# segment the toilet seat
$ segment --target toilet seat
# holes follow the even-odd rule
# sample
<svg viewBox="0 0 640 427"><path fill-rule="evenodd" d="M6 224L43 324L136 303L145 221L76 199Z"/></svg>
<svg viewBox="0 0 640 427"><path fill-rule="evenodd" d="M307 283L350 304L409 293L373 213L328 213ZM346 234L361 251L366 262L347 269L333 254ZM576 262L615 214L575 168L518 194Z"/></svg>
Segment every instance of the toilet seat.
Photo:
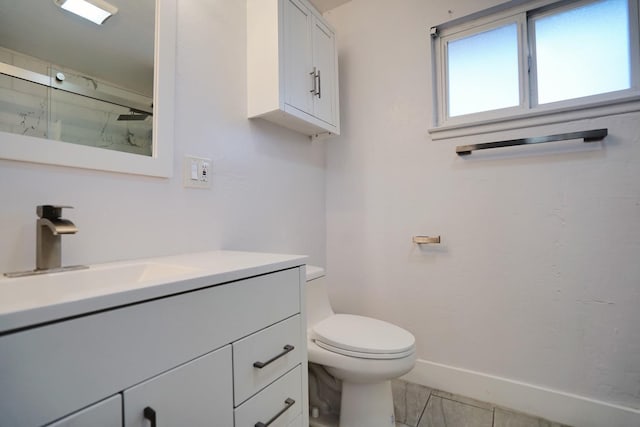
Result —
<svg viewBox="0 0 640 427"><path fill-rule="evenodd" d="M415 352L413 348L404 352L398 353L373 353L357 352L335 347L317 340L314 340L314 343L320 347L326 350L343 355L356 358L386 360L398 359L403 358L409 356Z"/></svg>
<svg viewBox="0 0 640 427"><path fill-rule="evenodd" d="M411 333L397 326L381 320L361 316L344 314L336 314L316 324L312 330L312 338L318 346L327 350L347 356L370 359L397 359L407 357L415 351L415 338Z"/></svg>

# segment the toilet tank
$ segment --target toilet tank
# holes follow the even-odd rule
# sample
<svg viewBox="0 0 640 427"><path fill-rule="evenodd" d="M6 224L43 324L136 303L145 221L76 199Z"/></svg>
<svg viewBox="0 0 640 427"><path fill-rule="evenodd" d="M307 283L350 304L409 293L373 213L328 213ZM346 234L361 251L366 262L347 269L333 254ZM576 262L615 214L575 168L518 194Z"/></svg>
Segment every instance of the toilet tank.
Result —
<svg viewBox="0 0 640 427"><path fill-rule="evenodd" d="M320 321L334 314L329 301L327 290L327 280L323 268L315 266L306 265L306 276L307 280L306 293L307 327L308 329Z"/></svg>

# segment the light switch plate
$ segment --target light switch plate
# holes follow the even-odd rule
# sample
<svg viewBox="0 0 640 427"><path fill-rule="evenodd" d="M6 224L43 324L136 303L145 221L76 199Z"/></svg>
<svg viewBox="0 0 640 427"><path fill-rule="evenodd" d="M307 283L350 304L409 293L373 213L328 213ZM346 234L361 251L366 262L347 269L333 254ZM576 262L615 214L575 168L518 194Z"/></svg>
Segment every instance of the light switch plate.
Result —
<svg viewBox="0 0 640 427"><path fill-rule="evenodd" d="M211 159L192 156L185 156L183 167L183 186L186 188L199 188L203 189L210 188L211 184Z"/></svg>

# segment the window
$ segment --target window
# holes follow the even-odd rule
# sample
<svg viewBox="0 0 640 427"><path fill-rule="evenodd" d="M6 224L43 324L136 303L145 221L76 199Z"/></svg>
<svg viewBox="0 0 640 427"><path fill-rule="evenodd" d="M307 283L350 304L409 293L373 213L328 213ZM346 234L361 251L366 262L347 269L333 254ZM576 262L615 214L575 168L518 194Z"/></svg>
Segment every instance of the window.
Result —
<svg viewBox="0 0 640 427"><path fill-rule="evenodd" d="M434 73L434 92L436 96L435 132L441 129L470 127L478 124L497 123L537 116L549 116L568 111L582 110L633 101L640 101L638 19L638 0L540 0L535 2L519 2L519 8L501 5L467 18L462 18L432 29Z"/></svg>
<svg viewBox="0 0 640 427"><path fill-rule="evenodd" d="M496 109L511 107L519 105L518 58L518 49L517 26L514 22L509 24L451 41L447 45L447 53L448 115L452 117ZM485 48L490 45L490 49Z"/></svg>
<svg viewBox="0 0 640 427"><path fill-rule="evenodd" d="M536 61L537 95L538 104L547 103L627 89L631 88L631 73L629 33L629 16L627 0L604 0L569 9L538 16L532 16L530 20L534 57ZM605 35L597 29L606 29Z"/></svg>

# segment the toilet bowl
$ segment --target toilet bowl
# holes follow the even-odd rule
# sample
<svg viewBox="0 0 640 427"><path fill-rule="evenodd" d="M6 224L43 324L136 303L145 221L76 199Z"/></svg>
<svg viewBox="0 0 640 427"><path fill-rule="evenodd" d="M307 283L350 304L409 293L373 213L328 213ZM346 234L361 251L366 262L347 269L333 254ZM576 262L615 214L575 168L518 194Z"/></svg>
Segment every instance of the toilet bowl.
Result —
<svg viewBox="0 0 640 427"><path fill-rule="evenodd" d="M323 365L330 374L342 381L342 391L340 421L340 427L395 427L390 380L409 372L415 364L415 339L411 333L393 324L380 320L362 316L334 313L329 302L324 275L324 270L318 267L307 266L307 314L308 358L310 362Z"/></svg>

